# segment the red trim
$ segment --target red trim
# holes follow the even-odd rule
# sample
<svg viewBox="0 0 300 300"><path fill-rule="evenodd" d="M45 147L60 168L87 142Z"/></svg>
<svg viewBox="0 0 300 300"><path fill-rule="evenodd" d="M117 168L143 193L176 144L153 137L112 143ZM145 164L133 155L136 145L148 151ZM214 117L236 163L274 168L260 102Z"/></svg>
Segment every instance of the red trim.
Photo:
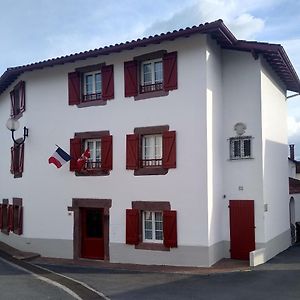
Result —
<svg viewBox="0 0 300 300"><path fill-rule="evenodd" d="M102 100L109 100L114 98L114 76L113 65L106 65L108 66L104 66L101 68L102 84Z"/></svg>
<svg viewBox="0 0 300 300"><path fill-rule="evenodd" d="M126 244L137 245L139 242L139 210L135 209L126 209Z"/></svg>

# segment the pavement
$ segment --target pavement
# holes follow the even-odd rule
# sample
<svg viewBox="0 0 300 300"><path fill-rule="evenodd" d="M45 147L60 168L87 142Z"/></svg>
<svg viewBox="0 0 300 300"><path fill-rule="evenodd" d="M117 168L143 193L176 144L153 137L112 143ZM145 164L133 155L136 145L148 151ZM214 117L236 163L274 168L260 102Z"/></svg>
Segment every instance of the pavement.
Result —
<svg viewBox="0 0 300 300"><path fill-rule="evenodd" d="M245 261L229 259L225 258L210 267L183 267L179 266L157 265L126 264L122 263L113 263L105 261L80 259L78 260L57 258L41 257L39 254L30 252L25 252L12 247L0 241L0 252L22 261L29 261L33 264L38 265L62 265L67 266L90 267L99 268L107 270L118 270L137 271L159 273L191 274L198 274L207 275L211 274L244 271L250 270L249 262Z"/></svg>

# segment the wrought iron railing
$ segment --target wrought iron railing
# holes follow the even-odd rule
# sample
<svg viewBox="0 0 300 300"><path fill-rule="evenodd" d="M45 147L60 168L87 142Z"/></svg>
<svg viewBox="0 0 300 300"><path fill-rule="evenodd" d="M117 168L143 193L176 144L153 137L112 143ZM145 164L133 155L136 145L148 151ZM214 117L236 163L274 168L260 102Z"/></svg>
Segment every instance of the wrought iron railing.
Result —
<svg viewBox="0 0 300 300"><path fill-rule="evenodd" d="M150 92L163 90L163 84L164 83L160 82L159 83L143 85L140 86L140 93L146 93Z"/></svg>
<svg viewBox="0 0 300 300"><path fill-rule="evenodd" d="M141 167L155 167L162 166L162 159L142 159L141 162Z"/></svg>
<svg viewBox="0 0 300 300"><path fill-rule="evenodd" d="M101 167L101 162L99 161L87 161L85 164L85 169L91 170L96 169L100 169Z"/></svg>
<svg viewBox="0 0 300 300"><path fill-rule="evenodd" d="M83 95L83 101L85 102L87 101L100 100L102 99L102 93L94 93L92 94L87 94Z"/></svg>

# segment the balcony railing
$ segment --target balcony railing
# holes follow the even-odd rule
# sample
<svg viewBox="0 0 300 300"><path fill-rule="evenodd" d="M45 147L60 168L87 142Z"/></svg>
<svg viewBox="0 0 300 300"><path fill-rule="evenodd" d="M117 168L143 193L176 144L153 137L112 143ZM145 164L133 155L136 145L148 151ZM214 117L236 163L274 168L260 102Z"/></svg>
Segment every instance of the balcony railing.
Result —
<svg viewBox="0 0 300 300"><path fill-rule="evenodd" d="M140 93L145 93L157 91L163 90L163 84L164 83L160 82L159 83L143 85L140 86Z"/></svg>
<svg viewBox="0 0 300 300"><path fill-rule="evenodd" d="M162 166L162 159L142 159L141 162L141 167L145 168L150 167L155 167Z"/></svg>
<svg viewBox="0 0 300 300"><path fill-rule="evenodd" d="M99 161L93 162L95 161L87 161L85 164L85 169L88 170L100 169L101 167L101 162Z"/></svg>
<svg viewBox="0 0 300 300"><path fill-rule="evenodd" d="M94 93L92 94L87 94L83 95L83 102L91 101L96 100L101 100L102 98L102 93Z"/></svg>

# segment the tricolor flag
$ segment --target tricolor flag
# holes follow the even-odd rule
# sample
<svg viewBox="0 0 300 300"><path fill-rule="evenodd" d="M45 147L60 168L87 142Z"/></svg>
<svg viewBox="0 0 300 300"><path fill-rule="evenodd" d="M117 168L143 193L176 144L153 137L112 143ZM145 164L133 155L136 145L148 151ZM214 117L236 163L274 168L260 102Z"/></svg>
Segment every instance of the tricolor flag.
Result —
<svg viewBox="0 0 300 300"><path fill-rule="evenodd" d="M56 151L53 154L48 160L49 164L53 163L57 168L61 168L60 167L71 159L70 155L64 151L64 150L57 146L58 147Z"/></svg>
<svg viewBox="0 0 300 300"><path fill-rule="evenodd" d="M84 152L77 160L77 168L79 172L83 167L86 162L90 157L90 151L88 147Z"/></svg>

